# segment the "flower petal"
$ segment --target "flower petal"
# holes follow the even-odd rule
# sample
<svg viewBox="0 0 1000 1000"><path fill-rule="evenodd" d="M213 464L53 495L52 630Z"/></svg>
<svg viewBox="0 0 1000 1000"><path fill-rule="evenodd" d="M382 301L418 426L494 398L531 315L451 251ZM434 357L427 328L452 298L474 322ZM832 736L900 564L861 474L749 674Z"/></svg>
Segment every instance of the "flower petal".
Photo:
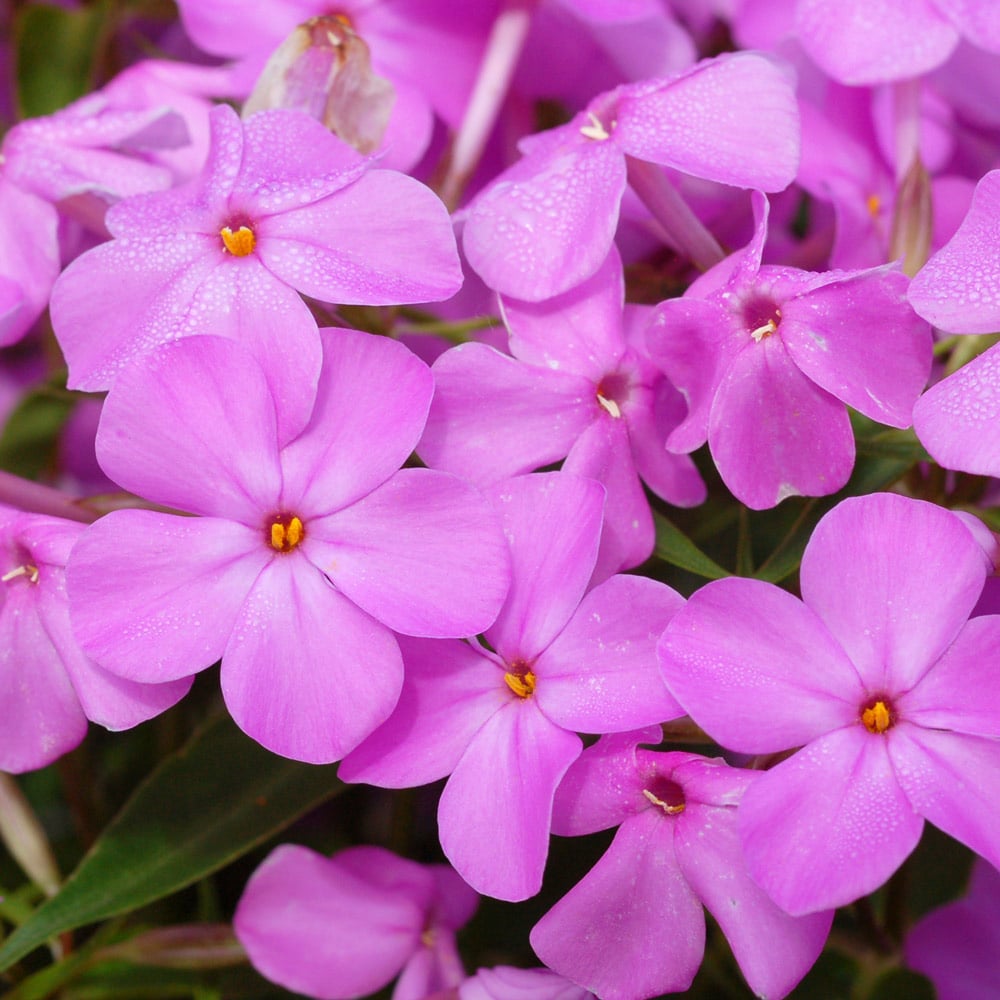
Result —
<svg viewBox="0 0 1000 1000"><path fill-rule="evenodd" d="M779 906L791 915L803 915L842 906L879 888L908 856L918 842L924 824L897 780L887 745L896 737L870 734L862 725L855 725L828 734L763 774L745 793L739 808L740 831L749 872Z"/></svg>

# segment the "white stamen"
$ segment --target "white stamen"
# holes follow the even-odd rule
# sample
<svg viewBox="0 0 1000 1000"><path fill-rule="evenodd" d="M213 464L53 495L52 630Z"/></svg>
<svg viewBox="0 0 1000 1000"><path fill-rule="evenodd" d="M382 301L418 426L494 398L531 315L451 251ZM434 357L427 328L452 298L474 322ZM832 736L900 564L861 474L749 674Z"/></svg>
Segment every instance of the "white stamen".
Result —
<svg viewBox="0 0 1000 1000"><path fill-rule="evenodd" d="M655 796L652 792L647 789L642 789L643 795L653 804L659 807L669 814L676 814L684 811L685 805L681 804L674 806L669 805Z"/></svg>
<svg viewBox="0 0 1000 1000"><path fill-rule="evenodd" d="M593 112L587 111L591 124L580 127L580 133L586 137L598 141L602 141L606 140L610 137L599 118Z"/></svg>
<svg viewBox="0 0 1000 1000"><path fill-rule="evenodd" d="M778 325L773 317L764 324L751 331L751 336L754 341L758 343L763 339L776 331Z"/></svg>
<svg viewBox="0 0 1000 1000"><path fill-rule="evenodd" d="M37 567L28 564L17 567L0 577L0 582L7 582L21 576L27 576L30 583L34 584L38 582L39 574Z"/></svg>
<svg viewBox="0 0 1000 1000"><path fill-rule="evenodd" d="M614 400L608 399L599 393L597 395L597 399L600 404L612 417L617 419L621 417L621 411L619 406Z"/></svg>

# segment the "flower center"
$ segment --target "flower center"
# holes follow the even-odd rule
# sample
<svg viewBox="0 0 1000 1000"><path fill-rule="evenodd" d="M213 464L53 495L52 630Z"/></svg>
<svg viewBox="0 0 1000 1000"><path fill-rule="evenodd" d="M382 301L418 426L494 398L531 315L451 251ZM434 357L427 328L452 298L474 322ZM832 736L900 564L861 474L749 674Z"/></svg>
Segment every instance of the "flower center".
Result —
<svg viewBox="0 0 1000 1000"><path fill-rule="evenodd" d="M244 224L234 231L230 226L223 227L219 232L226 251L234 256L243 257L251 254L254 250L256 242L254 231Z"/></svg>
<svg viewBox="0 0 1000 1000"><path fill-rule="evenodd" d="M536 675L530 670L530 666L522 661L515 661L510 667L509 671L504 674L504 680L508 687L517 697L525 699L531 696L534 692L536 684Z"/></svg>
<svg viewBox="0 0 1000 1000"><path fill-rule="evenodd" d="M590 122L586 125L582 126L579 130L584 137L597 141L604 141L610 138L610 134L596 114L588 110L587 115Z"/></svg>
<svg viewBox="0 0 1000 1000"><path fill-rule="evenodd" d="M643 789L643 795L653 804L659 807L668 815L675 815L684 811L686 804L686 800L683 789L679 784L671 779L658 775L653 778L648 787Z"/></svg>
<svg viewBox="0 0 1000 1000"><path fill-rule="evenodd" d="M743 319L754 342L758 343L771 335L778 329L781 319L781 312L776 303L766 296L758 296L745 303L743 307Z"/></svg>
<svg viewBox="0 0 1000 1000"><path fill-rule="evenodd" d="M9 571L0 578L0 582L10 582L23 576L29 584L37 584L39 577L39 570L34 564L25 563Z"/></svg>
<svg viewBox="0 0 1000 1000"><path fill-rule="evenodd" d="M289 552L296 548L302 541L305 535L303 522L297 515L284 513L280 513L273 516L270 520L267 536L270 546L278 552Z"/></svg>
<svg viewBox="0 0 1000 1000"><path fill-rule="evenodd" d="M873 734L883 734L895 723L894 714L891 707L891 703L883 696L879 696L868 703L861 711L861 721L869 732Z"/></svg>
<svg viewBox="0 0 1000 1000"><path fill-rule="evenodd" d="M597 387L596 398L601 407L609 413L612 418L619 419L622 415L621 405L626 401L629 395L629 385L627 377L619 373L612 373L603 377Z"/></svg>

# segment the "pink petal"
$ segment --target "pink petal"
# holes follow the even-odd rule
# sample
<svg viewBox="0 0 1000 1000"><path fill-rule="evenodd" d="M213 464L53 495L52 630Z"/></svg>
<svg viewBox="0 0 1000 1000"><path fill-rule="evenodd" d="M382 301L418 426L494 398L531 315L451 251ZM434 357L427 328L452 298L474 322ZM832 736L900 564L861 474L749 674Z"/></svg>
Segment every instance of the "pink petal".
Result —
<svg viewBox="0 0 1000 1000"><path fill-rule="evenodd" d="M562 777L583 747L578 736L551 724L530 699L514 699L488 720L475 737L452 774L440 798L438 817L441 847L456 871L479 893L510 901L523 900L539 892L547 854L553 795Z"/></svg>
<svg viewBox="0 0 1000 1000"><path fill-rule="evenodd" d="M438 638L472 636L484 631L495 620L509 586L509 559L497 519L486 499L476 490L449 474L423 469L403 469L354 505L309 522L306 553L339 590L379 621L404 634Z"/></svg>
<svg viewBox="0 0 1000 1000"><path fill-rule="evenodd" d="M325 858L304 847L284 844L275 849L253 875L245 889L234 917L234 930L255 968L273 982L313 997L331 1000L374 993L390 982L417 948L425 914L409 896L373 885L333 859Z"/></svg>
<svg viewBox="0 0 1000 1000"><path fill-rule="evenodd" d="M902 692L912 687L941 655L965 623L982 590L984 575L982 552L965 525L941 507L893 494L879 494L844 500L817 525L804 556L800 572L803 598L829 629L857 667L870 694Z"/></svg>
<svg viewBox="0 0 1000 1000"><path fill-rule="evenodd" d="M800 42L812 58L830 75L840 82L855 85L880 83L919 76L945 62L958 41L958 33L929 0L800 0L796 9L796 26Z"/></svg>
<svg viewBox="0 0 1000 1000"><path fill-rule="evenodd" d="M468 979L461 985L458 995L461 1000L594 1000L593 994L548 969L527 969L499 966L491 969L479 969L474 977Z"/></svg>
<svg viewBox="0 0 1000 1000"><path fill-rule="evenodd" d="M347 187L312 205L263 218L257 226L259 256L265 266L283 281L303 293L326 302L375 305L435 301L449 298L461 287L462 277L451 224L445 206L428 188L408 176L387 170L371 170Z"/></svg>
<svg viewBox="0 0 1000 1000"><path fill-rule="evenodd" d="M170 344L148 356L144 364L127 367L105 403L96 445L98 458L105 472L123 487L155 502L196 513L237 519L264 532L264 520L278 506L281 490L281 472L278 462L275 406L260 365L248 351L223 338L197 337Z"/></svg>
<svg viewBox="0 0 1000 1000"><path fill-rule="evenodd" d="M580 602L592 574L600 534L604 492L597 483L562 473L518 477L499 484L493 491L494 503L500 514L511 554L512 580L508 597L494 625L486 633L487 640L508 663L520 660L531 663L563 629Z"/></svg>
<svg viewBox="0 0 1000 1000"><path fill-rule="evenodd" d="M81 645L99 664L128 679L156 683L187 677L211 665L221 657L248 591L270 558L262 534L240 524L212 518L196 519L136 510L111 512L86 530L74 549L66 570L73 628Z"/></svg>
<svg viewBox="0 0 1000 1000"><path fill-rule="evenodd" d="M966 734L922 728L904 723L890 730L889 753L900 784L914 810L943 831L969 847L996 867L1000 867L1000 831L995 820L1000 802L1000 742Z"/></svg>
<svg viewBox="0 0 1000 1000"><path fill-rule="evenodd" d="M865 694L853 665L813 611L783 590L756 580L729 578L712 582L696 592L669 622L658 651L667 687L694 719L725 747L747 753L772 753L798 746L830 730L857 722Z"/></svg>
<svg viewBox="0 0 1000 1000"><path fill-rule="evenodd" d="M890 736L870 734L860 723L828 734L763 774L746 792L739 807L741 836L749 872L779 906L791 915L803 915L842 906L878 889L908 856L919 840L924 823L900 786L888 749L899 727L890 731Z"/></svg>
<svg viewBox="0 0 1000 1000"><path fill-rule="evenodd" d="M504 320L510 333L511 352L520 360L530 364L583 375L597 384L608 371L614 370L625 349L622 316L624 297L624 283L621 259L613 245L611 252L593 276L568 292L541 302L523 302L513 298L501 298Z"/></svg>
<svg viewBox="0 0 1000 1000"><path fill-rule="evenodd" d="M384 787L413 787L435 781L451 773L477 732L491 716L510 700L511 692L503 682L501 666L488 658L477 644L453 640L424 639L402 636L398 637L405 670L403 687L396 706L389 718L342 761L337 775L342 781L363 782Z"/></svg>
<svg viewBox="0 0 1000 1000"><path fill-rule="evenodd" d="M921 442L935 459L946 468L986 475L1000 475L1000 438L992 432L1000 415L1000 350L992 347L957 371L930 388L917 402L913 412L914 428Z"/></svg>
<svg viewBox="0 0 1000 1000"><path fill-rule="evenodd" d="M612 136L630 156L669 166L700 177L740 187L777 191L787 187L795 177L799 159L799 120L792 82L784 71L765 57L747 52L705 60L675 79L626 88L617 105L617 126Z"/></svg>
<svg viewBox="0 0 1000 1000"><path fill-rule="evenodd" d="M732 363L718 389L711 411L709 430L710 449L724 482L737 498L755 510L771 508L790 495L825 496L838 491L847 481L854 463L854 441L845 406L809 380L798 370L779 336L771 336L746 347Z"/></svg>
<svg viewBox="0 0 1000 1000"><path fill-rule="evenodd" d="M980 48L995 53L1000 51L1000 18L994 5L977 0L935 0L935 6L950 19L964 37Z"/></svg>
<svg viewBox="0 0 1000 1000"><path fill-rule="evenodd" d="M780 909L749 876L737 831L738 809L707 807L691 801L690 796L685 811L676 818L675 844L680 870L690 886L719 924L754 996L785 997L812 966L822 951L832 923L833 911L826 911L803 917L792 917Z"/></svg>
<svg viewBox="0 0 1000 1000"><path fill-rule="evenodd" d="M349 505L385 482L408 458L419 439L434 389L431 371L404 346L388 338L347 329L327 330L322 333L323 363L309 424L298 438L282 452L281 463L284 474L284 500L289 509L301 507L303 515L322 515Z"/></svg>
<svg viewBox="0 0 1000 1000"><path fill-rule="evenodd" d="M528 365L481 344L466 343L444 353L433 365L436 389L424 433L418 449L421 458L431 467L444 469L483 484L527 472L564 458L577 438L599 414L595 386L589 379L570 373Z"/></svg>
<svg viewBox="0 0 1000 1000"><path fill-rule="evenodd" d="M705 925L702 907L678 866L674 843L674 824L652 807L622 823L611 846L594 868L535 925L530 936L532 947L546 965L582 985L605 1000L628 1000L687 990L702 960L705 940Z"/></svg>
<svg viewBox="0 0 1000 1000"><path fill-rule="evenodd" d="M312 763L338 761L387 719L400 695L403 673L400 651L390 631L344 597L304 558L292 553L274 558L257 579L244 604L223 655L221 683L224 700L235 721L248 735L277 754Z"/></svg>
<svg viewBox="0 0 1000 1000"><path fill-rule="evenodd" d="M877 421L897 427L909 427L914 406L930 375L932 344L930 328L908 306L905 296L908 282L904 274L884 267L833 281L781 304L781 337L796 365L808 378L840 400Z"/></svg>
<svg viewBox="0 0 1000 1000"><path fill-rule="evenodd" d="M535 302L550 298L575 287L595 273L609 254L618 220L620 201L625 188L625 162L620 150L613 143L582 140L580 144L559 147L545 155L527 157L497 177L469 206L462 242L469 263L490 288L517 299Z"/></svg>
<svg viewBox="0 0 1000 1000"><path fill-rule="evenodd" d="M685 713L667 691L657 665L656 645L668 622L684 603L680 595L664 584L639 576L614 576L588 593L566 626L535 663L537 679L536 699L548 718L569 730L599 733L629 730L679 717Z"/></svg>

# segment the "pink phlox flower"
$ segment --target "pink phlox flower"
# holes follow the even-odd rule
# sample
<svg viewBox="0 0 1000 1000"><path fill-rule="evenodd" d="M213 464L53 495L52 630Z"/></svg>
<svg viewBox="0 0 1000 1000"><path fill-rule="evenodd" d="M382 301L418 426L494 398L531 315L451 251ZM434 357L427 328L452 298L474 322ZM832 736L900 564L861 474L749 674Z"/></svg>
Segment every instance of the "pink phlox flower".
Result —
<svg viewBox="0 0 1000 1000"><path fill-rule="evenodd" d="M107 388L122 369L154 346L204 330L253 344L286 411L301 395L302 380L315 379L322 358L315 323L298 292L329 302L376 304L437 300L455 293L462 281L450 222L441 201L421 183L396 172L378 169L304 113L288 111L264 111L244 123L224 104L211 111L212 149L202 175L181 188L120 202L108 213L107 226L115 238L76 259L61 276L52 294L52 323L67 360L70 387L88 390Z"/></svg>
<svg viewBox="0 0 1000 1000"><path fill-rule="evenodd" d="M99 462L112 480L155 503L201 516L189 517L146 510L116 510L87 529L75 549L68 572L75 631L90 654L110 671L135 680L158 681L187 677L221 659L221 692L234 719L251 737L277 753L315 763L337 760L386 719L396 703L402 682L402 662L394 632L437 637L474 635L493 623L510 583L508 558L498 519L479 492L443 471L400 468L420 436L433 388L431 373L403 346L387 338L339 328L323 335L324 361L317 390L302 389L309 421L296 426L290 443L279 435L280 408L256 359L236 342L216 337L193 337L165 346L123 373L106 401L97 443Z"/></svg>
<svg viewBox="0 0 1000 1000"><path fill-rule="evenodd" d="M667 686L700 726L722 745L741 753L769 754L802 748L769 770L747 790L740 808L740 835L751 875L787 912L801 914L846 904L882 885L916 846L925 818L996 865L1000 860L1000 833L994 820L1000 800L1000 655L1000 616L969 617L982 591L986 572L985 552L964 523L942 507L890 493L847 499L820 520L801 563L802 601L767 583L735 578L712 582L696 593L668 625L659 650Z"/></svg>
<svg viewBox="0 0 1000 1000"><path fill-rule="evenodd" d="M596 1000L593 994L548 969L523 969L506 966L500 966L490 969L484 968L461 984L457 992L456 1000Z"/></svg>
<svg viewBox="0 0 1000 1000"><path fill-rule="evenodd" d="M688 416L667 438L667 449L689 453L707 441L721 477L733 494L752 509L769 508L791 495L825 496L845 485L854 464L854 441L846 406L889 426L908 427L916 400L929 375L932 355L931 331L906 302L907 278L893 265L863 271L814 273L760 263L767 223L767 201L756 192L757 231L750 244L699 278L682 298L661 302L647 335L650 352L688 401Z"/></svg>
<svg viewBox="0 0 1000 1000"><path fill-rule="evenodd" d="M796 919L781 911L747 873L737 832L738 805L759 774L728 767L723 761L680 752L660 753L637 746L661 741L658 726L646 730L604 737L585 751L567 773L556 794L553 832L572 837L618 826L614 841L592 871L545 915L531 932L531 944L545 964L606 1000L639 1000L688 989L702 960L705 942L704 905L717 920L754 995L781 998L795 986L821 953L832 921L832 911Z"/></svg>
<svg viewBox="0 0 1000 1000"><path fill-rule="evenodd" d="M492 289L532 303L564 293L594 274L609 254L618 221L620 202L625 189L628 157L739 187L781 190L794 178L799 158L799 131L797 109L790 81L776 65L757 54L739 53L706 60L677 76L628 84L596 98L567 125L521 140L522 160L498 176L464 211L463 245L470 264Z"/></svg>
<svg viewBox="0 0 1000 1000"><path fill-rule="evenodd" d="M799 40L808 53L824 70L841 83L859 85L904 80L922 75L945 63L962 37L990 52L1000 52L1000 8L990 0L798 0L795 11L795 26Z"/></svg>
<svg viewBox="0 0 1000 1000"><path fill-rule="evenodd" d="M538 305L504 298L501 311L510 334L510 356L482 344L468 343L446 352L434 365L436 392L418 452L426 463L485 485L565 459L563 470L600 481L606 488L605 522L595 576L600 579L643 562L653 551L655 527L640 479L663 499L678 506L691 507L705 500L705 487L691 459L666 452L666 437L684 418L684 404L678 392L644 355L642 331L650 311L642 307L623 307L624 284L621 260L614 251L598 272L580 287Z"/></svg>
<svg viewBox="0 0 1000 1000"><path fill-rule="evenodd" d="M981 859L974 866L968 892L964 898L937 909L921 919L910 931L905 942L906 964L927 976L933 982L938 1000L987 1000L1000 994L1000 964L996 961L1000 950L1000 871Z"/></svg>
<svg viewBox="0 0 1000 1000"><path fill-rule="evenodd" d="M349 1000L375 993L398 977L391 1000L419 1000L460 985L465 976L455 942L455 933L472 917L478 902L475 893L446 865L421 865L378 847L353 847L326 858L305 847L284 844L270 853L250 879L234 913L234 930L252 964L263 976L289 989L322 1000Z"/></svg>
<svg viewBox="0 0 1000 1000"><path fill-rule="evenodd" d="M587 592L597 551L604 491L599 484L564 473L528 475L496 485L490 491L503 520L513 562L511 591L496 621L483 635L484 642L441 642L400 639L407 673L395 713L341 764L340 777L390 787L418 786L450 775L439 803L438 820L442 849L457 871L479 892L509 901L527 898L539 891L547 855L552 798L562 776L583 747L577 732L608 732L675 717L679 713L650 664L658 630L683 602L679 595L663 584L637 576L615 576Z"/></svg>
<svg viewBox="0 0 1000 1000"><path fill-rule="evenodd" d="M160 685L127 681L101 668L85 655L72 635L65 585L65 564L85 525L46 515L25 513L0 505L0 702L4 707L4 724L0 738L0 770L17 773L46 766L84 740L88 719L114 730L128 729L162 712L181 699L190 687L190 680L179 680Z"/></svg>

